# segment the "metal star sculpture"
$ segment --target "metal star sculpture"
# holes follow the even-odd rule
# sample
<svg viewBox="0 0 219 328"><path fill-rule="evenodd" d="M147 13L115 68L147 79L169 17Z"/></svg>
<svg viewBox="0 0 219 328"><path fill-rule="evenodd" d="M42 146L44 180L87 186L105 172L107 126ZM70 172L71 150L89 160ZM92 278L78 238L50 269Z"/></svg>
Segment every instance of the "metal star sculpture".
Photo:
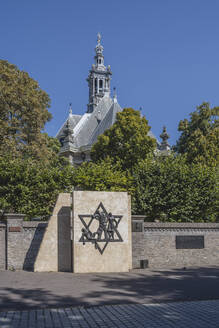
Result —
<svg viewBox="0 0 219 328"><path fill-rule="evenodd" d="M109 242L124 242L118 230L118 226L123 216L121 215L114 215L110 212L108 213L102 203L101 201L93 215L78 215L83 225L82 232L79 242L83 242L83 244L90 242L94 244L96 249L100 252L101 256L102 255L107 246ZM97 231L92 231L92 226L95 226L98 225ZM102 247L101 247L100 243L104 243Z"/></svg>

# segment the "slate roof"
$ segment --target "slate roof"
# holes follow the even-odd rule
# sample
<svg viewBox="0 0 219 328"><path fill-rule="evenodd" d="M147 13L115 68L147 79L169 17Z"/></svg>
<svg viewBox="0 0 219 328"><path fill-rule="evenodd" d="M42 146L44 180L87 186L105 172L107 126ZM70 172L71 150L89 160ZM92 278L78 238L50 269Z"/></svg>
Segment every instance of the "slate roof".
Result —
<svg viewBox="0 0 219 328"><path fill-rule="evenodd" d="M150 137L155 139L157 144L158 149L160 145L160 143L154 135L151 130L148 132L148 136L150 136Z"/></svg>
<svg viewBox="0 0 219 328"><path fill-rule="evenodd" d="M110 126L110 121L108 122L107 118L107 114L112 106L113 102L111 98L106 96L101 99L101 100L97 106L92 113L87 113L82 117L81 122L84 122L78 130L76 125L74 132L74 142L76 147L78 148L82 146L88 145L92 145L92 141L95 130L97 135L98 134L99 128L103 123L104 121L106 126ZM80 126L80 121L79 124Z"/></svg>
<svg viewBox="0 0 219 328"><path fill-rule="evenodd" d="M68 118L62 126L56 136L59 140L64 134L63 130L65 129L68 119L72 129L73 137L73 148L78 150L82 147L86 146L90 147L96 142L99 135L104 133L104 131L112 126L115 122L117 113L122 111L122 109L115 99L108 96L104 96L96 107L92 113L86 113L83 115L74 115L70 113ZM160 144L156 138L150 130L148 133L148 135L153 138L157 141L158 148ZM64 150L63 146L61 150L65 151Z"/></svg>
<svg viewBox="0 0 219 328"><path fill-rule="evenodd" d="M76 126L81 119L82 117L82 115L75 115L70 113L68 119L66 119L66 120L61 127L58 132L56 136L57 139L58 137L58 139L62 136L64 135L63 131L66 127L67 121L69 119L70 126L73 128Z"/></svg>
<svg viewBox="0 0 219 328"><path fill-rule="evenodd" d="M95 130L94 130L89 142L90 146L91 145L96 142L99 135L104 133L105 130L108 129L115 123L116 119L116 115L117 113L122 111L122 109L118 103L113 102L110 108L103 119L98 125Z"/></svg>

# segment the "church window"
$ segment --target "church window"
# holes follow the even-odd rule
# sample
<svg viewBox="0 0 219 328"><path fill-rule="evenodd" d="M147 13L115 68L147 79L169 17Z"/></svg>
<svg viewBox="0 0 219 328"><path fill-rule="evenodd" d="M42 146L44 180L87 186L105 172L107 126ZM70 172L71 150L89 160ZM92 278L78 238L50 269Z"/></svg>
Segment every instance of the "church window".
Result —
<svg viewBox="0 0 219 328"><path fill-rule="evenodd" d="M103 87L103 80L99 80L99 88L102 89Z"/></svg>
<svg viewBox="0 0 219 328"><path fill-rule="evenodd" d="M99 64L101 64L101 59L99 59Z"/></svg>
<svg viewBox="0 0 219 328"><path fill-rule="evenodd" d="M95 92L97 92L97 78L95 78Z"/></svg>

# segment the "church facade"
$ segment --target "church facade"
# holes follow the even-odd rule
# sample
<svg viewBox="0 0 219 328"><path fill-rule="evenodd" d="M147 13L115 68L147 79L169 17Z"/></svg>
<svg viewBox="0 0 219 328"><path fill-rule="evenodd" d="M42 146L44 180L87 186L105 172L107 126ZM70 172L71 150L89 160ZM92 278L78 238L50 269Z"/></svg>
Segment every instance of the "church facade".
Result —
<svg viewBox="0 0 219 328"><path fill-rule="evenodd" d="M104 62L103 47L101 44L101 37L98 32L97 40L97 44L95 48L95 52L94 63L91 68L87 79L89 91L89 100L86 112L82 115L76 115L72 113L72 109L70 105L69 115L67 119L61 127L56 136L61 144L60 155L67 157L72 164L76 166L81 164L84 161L90 161L90 151L92 146L97 140L98 136L113 125L116 119L116 114L123 110L118 103L116 93L111 98L111 90L110 85L112 73L110 66L105 67ZM156 139L153 134L149 132L150 136ZM160 148L159 142L157 140L157 147Z"/></svg>

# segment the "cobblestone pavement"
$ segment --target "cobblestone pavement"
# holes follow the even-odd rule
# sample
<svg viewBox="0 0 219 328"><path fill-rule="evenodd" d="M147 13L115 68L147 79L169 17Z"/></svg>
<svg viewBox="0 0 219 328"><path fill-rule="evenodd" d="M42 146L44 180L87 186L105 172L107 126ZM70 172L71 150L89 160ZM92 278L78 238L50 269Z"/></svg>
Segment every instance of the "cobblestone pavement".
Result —
<svg viewBox="0 0 219 328"><path fill-rule="evenodd" d="M88 308L79 307L73 308L34 310L26 311L16 311L0 312L0 328L27 328L48 328L52 327L61 328L68 328L72 327L79 328L91 328L95 327L118 328L137 328L142 327L155 328L171 328L175 327L180 328L215 328L219 327L219 300L215 301L206 301L178 302L159 304L141 304L119 305L111 305Z"/></svg>

